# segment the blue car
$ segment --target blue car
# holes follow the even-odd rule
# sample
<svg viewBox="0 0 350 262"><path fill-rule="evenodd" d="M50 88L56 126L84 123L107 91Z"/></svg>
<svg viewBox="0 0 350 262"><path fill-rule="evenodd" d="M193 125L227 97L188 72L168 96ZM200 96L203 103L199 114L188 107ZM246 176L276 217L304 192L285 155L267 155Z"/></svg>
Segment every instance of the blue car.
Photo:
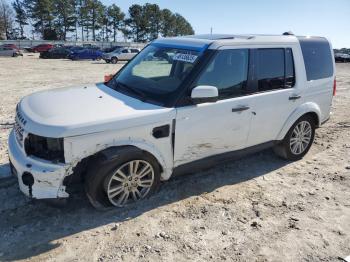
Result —
<svg viewBox="0 0 350 262"><path fill-rule="evenodd" d="M88 59L95 60L99 60L102 58L103 54L103 52L99 50L91 49L85 49L81 50L73 51L68 57L69 59L74 60L90 60Z"/></svg>

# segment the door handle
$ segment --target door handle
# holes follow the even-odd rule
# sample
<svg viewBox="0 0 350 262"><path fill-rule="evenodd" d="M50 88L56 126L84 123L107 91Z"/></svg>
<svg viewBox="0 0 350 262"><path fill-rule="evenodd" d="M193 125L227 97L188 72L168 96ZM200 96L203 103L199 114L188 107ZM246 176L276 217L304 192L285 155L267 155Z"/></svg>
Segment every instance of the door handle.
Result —
<svg viewBox="0 0 350 262"><path fill-rule="evenodd" d="M301 98L301 96L299 95L293 95L289 97L289 100L296 100Z"/></svg>
<svg viewBox="0 0 350 262"><path fill-rule="evenodd" d="M232 112L239 112L247 110L251 107L248 106L239 106L235 108L232 108Z"/></svg>

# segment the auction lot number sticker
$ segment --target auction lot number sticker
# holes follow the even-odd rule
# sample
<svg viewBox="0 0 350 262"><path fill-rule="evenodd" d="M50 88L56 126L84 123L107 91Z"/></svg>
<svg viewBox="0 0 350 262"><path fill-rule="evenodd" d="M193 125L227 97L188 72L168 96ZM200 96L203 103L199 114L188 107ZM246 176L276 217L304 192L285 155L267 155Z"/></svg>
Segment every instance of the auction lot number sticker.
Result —
<svg viewBox="0 0 350 262"><path fill-rule="evenodd" d="M174 55L173 60L181 61L190 63L194 63L198 56L192 54L188 54L178 53Z"/></svg>

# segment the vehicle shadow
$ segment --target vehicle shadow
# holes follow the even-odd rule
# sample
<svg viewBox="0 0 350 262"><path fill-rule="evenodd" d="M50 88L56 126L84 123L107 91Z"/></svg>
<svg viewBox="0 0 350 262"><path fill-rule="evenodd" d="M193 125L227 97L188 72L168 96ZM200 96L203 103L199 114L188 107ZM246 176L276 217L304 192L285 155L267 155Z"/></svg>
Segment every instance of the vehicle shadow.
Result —
<svg viewBox="0 0 350 262"><path fill-rule="evenodd" d="M0 179L6 179L10 177L11 177L10 171L10 167L9 163L5 163L7 164L0 164Z"/></svg>
<svg viewBox="0 0 350 262"><path fill-rule="evenodd" d="M163 183L159 192L148 199L144 200L142 205L136 203L124 208L108 209L102 212L92 208L82 193L74 194L65 206L61 208L56 208L48 205L42 201L22 201L20 205L0 212L0 233L3 237L0 243L0 250L3 254L0 260L13 260L30 258L57 248L60 244L56 240L112 223L111 230L114 224L135 218L146 212L190 197L212 192L223 186L238 184L267 174L290 163L281 159L274 155L271 150L266 150L237 160L231 163L212 168L208 170L194 174L179 176ZM21 193L13 188L17 198Z"/></svg>

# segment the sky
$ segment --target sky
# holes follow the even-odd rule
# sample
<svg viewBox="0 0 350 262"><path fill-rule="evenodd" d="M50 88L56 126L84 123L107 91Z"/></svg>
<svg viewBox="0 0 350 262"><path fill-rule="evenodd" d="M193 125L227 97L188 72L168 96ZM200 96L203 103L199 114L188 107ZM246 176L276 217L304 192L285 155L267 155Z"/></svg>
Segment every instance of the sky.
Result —
<svg viewBox="0 0 350 262"><path fill-rule="evenodd" d="M133 4L156 3L162 8L168 8L173 12L177 12L184 16L192 25L196 34L203 34L210 33L211 27L214 33L243 34L282 34L283 32L290 31L297 35L303 35L324 36L330 39L334 48L350 47L350 0L240 0L242 1L234 0L101 0L104 4L109 5L113 3L121 7L122 11L127 13L129 7ZM9 3L13 0L7 0Z"/></svg>
<svg viewBox="0 0 350 262"><path fill-rule="evenodd" d="M350 0L243 0L239 1L235 0L145 0L101 0L107 5L114 3L122 8L123 12L127 13L128 7L133 4L156 3L162 8L168 8L173 12L177 12L184 16L192 25L196 34L210 33L210 28L213 28L213 33L254 34L282 34L283 32L290 31L297 35L303 35L326 36L331 40L334 48L346 47L350 48Z"/></svg>

